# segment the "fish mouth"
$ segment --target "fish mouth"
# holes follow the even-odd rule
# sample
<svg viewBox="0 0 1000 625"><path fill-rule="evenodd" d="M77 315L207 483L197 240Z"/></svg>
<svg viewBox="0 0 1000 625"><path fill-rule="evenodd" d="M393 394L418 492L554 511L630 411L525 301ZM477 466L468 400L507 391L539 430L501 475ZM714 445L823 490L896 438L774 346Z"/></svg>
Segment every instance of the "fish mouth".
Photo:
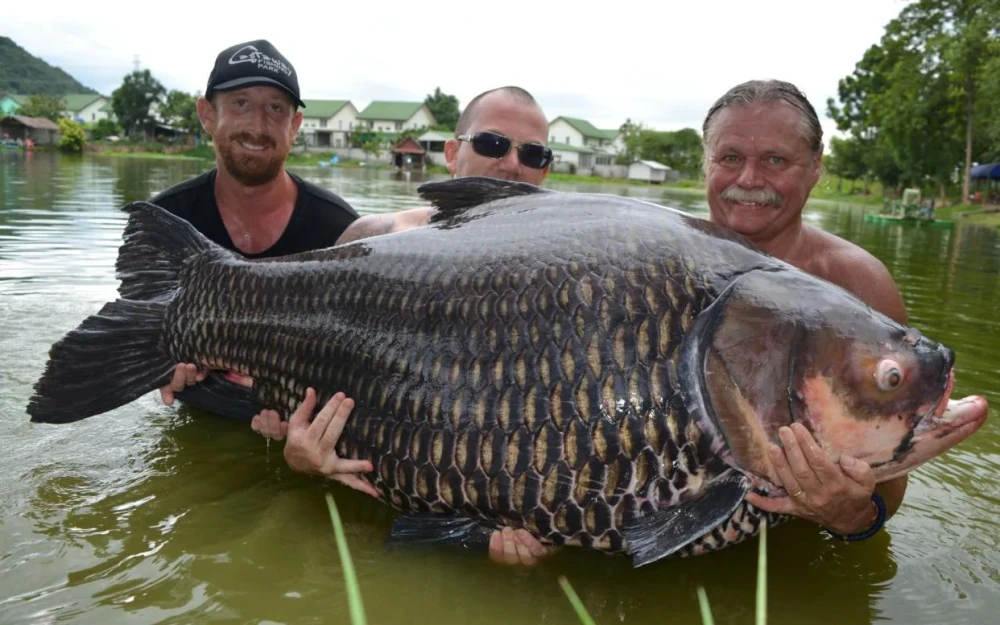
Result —
<svg viewBox="0 0 1000 625"><path fill-rule="evenodd" d="M952 401L950 397L954 386L954 368L949 371L948 379L946 387L939 400L931 409L930 411L922 416L913 432L915 438L923 434L937 429L948 421L944 418L949 406Z"/></svg>
<svg viewBox="0 0 1000 625"><path fill-rule="evenodd" d="M986 399L980 396L970 396L957 400L949 399L946 403L946 410L938 417L937 426L934 430L938 438L945 436L958 429L974 426L969 435L979 428L985 421L988 411L988 403Z"/></svg>
<svg viewBox="0 0 1000 625"><path fill-rule="evenodd" d="M988 411L988 403L986 399L980 396L970 396L959 399L951 399L946 396L939 410L920 423L914 431L914 444L926 438L943 439L961 435L956 442L975 432L985 421Z"/></svg>
<svg viewBox="0 0 1000 625"><path fill-rule="evenodd" d="M940 400L920 420L909 436L904 440L894 452L892 459L885 462L872 464L871 468L877 470L879 483L909 473L918 466L944 453L974 434L984 424L988 414L988 402L984 397L975 395L951 400L950 395L954 382L953 370L949 375L948 385Z"/></svg>

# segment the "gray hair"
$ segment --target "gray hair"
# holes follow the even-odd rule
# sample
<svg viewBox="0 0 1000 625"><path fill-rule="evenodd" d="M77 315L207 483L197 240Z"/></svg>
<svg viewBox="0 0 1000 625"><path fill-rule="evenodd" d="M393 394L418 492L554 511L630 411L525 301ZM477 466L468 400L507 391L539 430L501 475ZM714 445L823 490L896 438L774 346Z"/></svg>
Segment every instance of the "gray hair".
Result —
<svg viewBox="0 0 1000 625"><path fill-rule="evenodd" d="M764 102L785 102L799 111L802 125L802 135L815 157L822 153L822 142L823 132L816 111L802 92L793 84L777 80L752 80L738 85L732 88L716 101L707 114L702 129L706 168L707 166L709 140L712 118L717 112L734 103L746 106Z"/></svg>

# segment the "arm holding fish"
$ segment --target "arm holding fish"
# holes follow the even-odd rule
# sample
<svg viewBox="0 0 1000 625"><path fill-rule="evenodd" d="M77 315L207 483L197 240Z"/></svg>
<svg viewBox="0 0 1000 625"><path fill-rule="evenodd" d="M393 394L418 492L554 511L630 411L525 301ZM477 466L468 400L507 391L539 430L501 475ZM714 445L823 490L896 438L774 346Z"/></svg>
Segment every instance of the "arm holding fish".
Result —
<svg viewBox="0 0 1000 625"><path fill-rule="evenodd" d="M279 426L287 435L288 439L284 449L284 457L289 467L296 472L327 477L374 497L379 497L379 490L356 474L374 471L372 464L369 460L352 460L338 457L335 447L355 403L343 393L336 393L316 415L314 419L310 420L316 406L316 394L314 389L308 387L304 400L289 418L283 428ZM267 410L254 417L255 424L261 418L259 427L268 428L281 423L277 413L272 410Z"/></svg>
<svg viewBox="0 0 1000 625"><path fill-rule="evenodd" d="M750 503L766 511L792 515L815 522L832 532L842 535L861 533L874 526L879 511L872 498L873 491L878 492L885 502L887 519L895 514L902 502L908 481L905 475L876 485L874 473L866 462L846 455L834 462L820 447L806 428L798 423L779 429L783 449L772 444L769 453L779 479L779 485L787 490L788 495L783 497L767 497L752 493L747 497ZM814 256L816 264L802 268L851 292L870 306L900 323L907 323L907 313L899 291L885 266L873 256L857 247L852 247Z"/></svg>
<svg viewBox="0 0 1000 625"><path fill-rule="evenodd" d="M204 380L208 371L199 370L196 365L188 363L182 363L175 367L174 375L170 383L160 389L161 398L165 405L172 405L175 398L174 394L182 391L186 388Z"/></svg>
<svg viewBox="0 0 1000 625"><path fill-rule="evenodd" d="M427 224L435 209L428 207L421 207L388 214L374 214L366 215L354 221L337 240L338 245L366 238L405 230Z"/></svg>

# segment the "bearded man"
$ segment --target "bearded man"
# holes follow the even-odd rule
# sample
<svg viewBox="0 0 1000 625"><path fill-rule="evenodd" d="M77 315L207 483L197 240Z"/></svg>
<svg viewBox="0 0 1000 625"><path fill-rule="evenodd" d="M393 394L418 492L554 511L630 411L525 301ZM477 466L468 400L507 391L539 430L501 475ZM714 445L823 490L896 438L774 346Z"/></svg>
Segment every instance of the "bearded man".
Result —
<svg viewBox="0 0 1000 625"><path fill-rule="evenodd" d="M169 188L150 201L186 220L209 239L248 258L264 258L294 254L333 246L348 226L360 217L342 198L287 171L284 166L303 118L297 75L291 63L267 40L257 40L234 45L220 52L209 77L205 95L197 100L197 110L203 129L212 137L217 165L205 173ZM160 390L165 403L172 404L175 397L189 404L237 418L249 418L223 387L211 384L186 387L206 377L192 365L179 365L172 384Z"/></svg>

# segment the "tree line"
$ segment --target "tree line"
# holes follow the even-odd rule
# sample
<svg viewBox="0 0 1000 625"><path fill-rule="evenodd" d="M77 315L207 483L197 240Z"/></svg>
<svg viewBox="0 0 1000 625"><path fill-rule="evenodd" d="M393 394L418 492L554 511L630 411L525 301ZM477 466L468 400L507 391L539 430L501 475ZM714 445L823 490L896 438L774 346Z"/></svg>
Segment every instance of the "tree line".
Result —
<svg viewBox="0 0 1000 625"><path fill-rule="evenodd" d="M146 70L132 72L124 77L122 84L111 93L111 106L115 119L105 119L86 124L92 140L101 140L109 136L123 134L128 137L145 139L152 135L155 125L161 122L193 136L201 135L202 130L196 109L197 94L191 94L178 90L168 90ZM36 94L31 96L18 108L18 114L33 117L45 117L58 123L67 115L66 106L61 96Z"/></svg>
<svg viewBox="0 0 1000 625"><path fill-rule="evenodd" d="M921 0L905 7L886 27L881 41L867 50L853 72L838 82L838 98L827 100L827 113L849 137L832 139L828 170L844 178L868 183L878 180L884 188L898 191L911 185L944 195L961 193L964 202L969 196L971 164L1000 161L1000 0Z"/></svg>
<svg viewBox="0 0 1000 625"><path fill-rule="evenodd" d="M624 148L615 160L616 164L627 165L638 160L652 160L666 165L690 178L700 178L702 174L703 148L701 135L694 128L685 128L675 131L658 131L646 127L641 123L633 122L629 117L619 130L623 138Z"/></svg>

